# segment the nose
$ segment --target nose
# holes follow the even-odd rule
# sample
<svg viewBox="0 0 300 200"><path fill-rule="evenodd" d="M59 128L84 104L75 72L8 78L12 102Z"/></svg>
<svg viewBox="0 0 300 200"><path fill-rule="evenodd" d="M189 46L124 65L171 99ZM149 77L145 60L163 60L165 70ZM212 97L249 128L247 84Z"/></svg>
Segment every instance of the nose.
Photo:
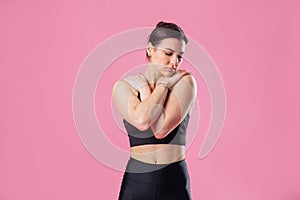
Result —
<svg viewBox="0 0 300 200"><path fill-rule="evenodd" d="M171 67L176 69L178 65L179 61L177 55L173 55L171 58L170 63L170 64L173 66Z"/></svg>

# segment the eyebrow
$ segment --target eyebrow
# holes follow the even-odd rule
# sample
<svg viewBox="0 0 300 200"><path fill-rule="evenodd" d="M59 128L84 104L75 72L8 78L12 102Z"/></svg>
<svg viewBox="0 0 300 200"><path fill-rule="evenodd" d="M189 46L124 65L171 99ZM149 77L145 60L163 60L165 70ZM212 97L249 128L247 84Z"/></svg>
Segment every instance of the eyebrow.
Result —
<svg viewBox="0 0 300 200"><path fill-rule="evenodd" d="M173 52L175 52L175 50L168 48L164 48ZM180 52L180 54L183 54L185 52Z"/></svg>

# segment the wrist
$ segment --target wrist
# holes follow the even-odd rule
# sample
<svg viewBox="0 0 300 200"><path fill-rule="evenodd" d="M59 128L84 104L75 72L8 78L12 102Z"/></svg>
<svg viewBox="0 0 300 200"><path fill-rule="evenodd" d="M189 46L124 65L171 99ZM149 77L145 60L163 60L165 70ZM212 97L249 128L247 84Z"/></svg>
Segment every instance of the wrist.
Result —
<svg viewBox="0 0 300 200"><path fill-rule="evenodd" d="M169 89L168 84L167 83L159 82L158 81L157 86L160 86L161 84L161 86L166 88Z"/></svg>

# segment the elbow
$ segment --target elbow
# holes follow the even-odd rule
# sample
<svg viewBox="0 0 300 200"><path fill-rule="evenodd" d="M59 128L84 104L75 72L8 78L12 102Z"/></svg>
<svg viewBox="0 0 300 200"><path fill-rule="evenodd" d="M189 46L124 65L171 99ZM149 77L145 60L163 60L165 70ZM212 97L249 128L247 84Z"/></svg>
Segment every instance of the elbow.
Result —
<svg viewBox="0 0 300 200"><path fill-rule="evenodd" d="M151 127L147 125L149 124L138 123L134 125L136 126L135 127L141 131L145 131L149 129Z"/></svg>
<svg viewBox="0 0 300 200"><path fill-rule="evenodd" d="M163 130L156 132L154 132L154 137L157 139L162 139L166 137L167 135L166 131L161 131Z"/></svg>
<svg viewBox="0 0 300 200"><path fill-rule="evenodd" d="M158 133L154 134L155 138L158 139L163 139L165 136L162 134L156 134Z"/></svg>

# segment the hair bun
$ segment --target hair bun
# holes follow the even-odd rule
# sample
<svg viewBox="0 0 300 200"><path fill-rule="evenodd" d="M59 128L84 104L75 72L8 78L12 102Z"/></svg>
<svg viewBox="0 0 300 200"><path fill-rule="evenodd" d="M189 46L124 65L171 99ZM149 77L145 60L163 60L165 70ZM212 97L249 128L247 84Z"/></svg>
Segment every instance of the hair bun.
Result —
<svg viewBox="0 0 300 200"><path fill-rule="evenodd" d="M164 27L166 23L167 22L161 21L158 23L157 23L156 27Z"/></svg>

